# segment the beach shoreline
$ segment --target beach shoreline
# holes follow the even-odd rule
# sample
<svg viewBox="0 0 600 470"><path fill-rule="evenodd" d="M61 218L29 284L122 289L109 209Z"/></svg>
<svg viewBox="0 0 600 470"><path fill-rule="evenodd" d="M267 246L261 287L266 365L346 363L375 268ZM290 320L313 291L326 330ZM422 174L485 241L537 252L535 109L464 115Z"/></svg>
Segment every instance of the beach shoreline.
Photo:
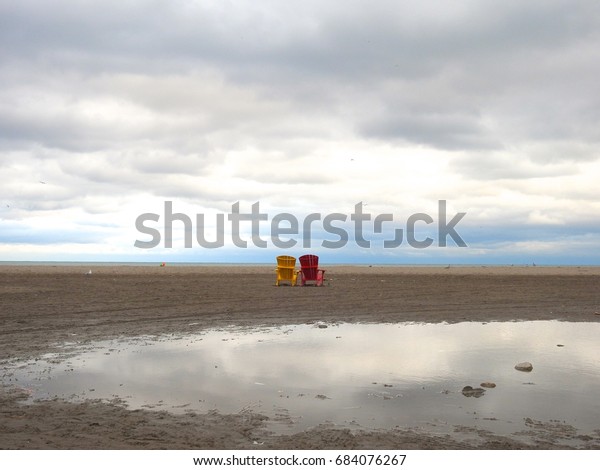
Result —
<svg viewBox="0 0 600 470"><path fill-rule="evenodd" d="M123 265L57 265L0 265L0 361L5 369L16 360L31 360L51 352L64 352L64 343L75 341L79 344L144 335L191 334L208 328L271 326L322 322L341 323L389 323L412 322L437 323L550 320L585 322L600 322L600 267L486 266L413 267L393 266L326 266L326 281L324 287L275 287L274 266L252 265L135 266ZM223 415L218 413L174 415L164 412L126 409L122 404L91 401L76 404L54 399L25 406L26 393L4 376L0 393L3 421L0 425L0 447L5 449L86 448L116 449L121 448L218 448L222 449L253 448L255 442L264 442L264 448L411 448L415 449L514 448L570 448L557 430L553 441L551 427L540 424L549 434L544 441L527 443L504 436L489 436L474 429L450 436L438 436L406 429L382 432L367 430L354 431L326 425L291 436L276 436L264 431L265 416L250 413ZM600 435L587 439L589 448L600 448Z"/></svg>

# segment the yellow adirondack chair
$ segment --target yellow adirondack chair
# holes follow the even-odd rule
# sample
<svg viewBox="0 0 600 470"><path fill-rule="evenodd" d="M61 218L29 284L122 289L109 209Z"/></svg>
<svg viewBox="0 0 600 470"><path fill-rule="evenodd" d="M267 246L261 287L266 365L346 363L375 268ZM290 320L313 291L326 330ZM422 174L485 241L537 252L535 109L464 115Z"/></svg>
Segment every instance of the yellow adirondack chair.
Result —
<svg viewBox="0 0 600 470"><path fill-rule="evenodd" d="M276 271L277 275L276 286L279 286L282 281L286 282L290 282L290 284L295 287L298 273L295 268L296 258L289 256L277 256L277 266Z"/></svg>

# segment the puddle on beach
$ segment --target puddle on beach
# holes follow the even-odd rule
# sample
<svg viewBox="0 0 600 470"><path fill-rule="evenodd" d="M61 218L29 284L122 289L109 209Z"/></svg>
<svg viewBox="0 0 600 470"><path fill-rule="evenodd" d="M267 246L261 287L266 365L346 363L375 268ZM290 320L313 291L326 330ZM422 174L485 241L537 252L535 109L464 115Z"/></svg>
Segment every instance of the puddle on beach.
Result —
<svg viewBox="0 0 600 470"><path fill-rule="evenodd" d="M52 355L15 365L2 381L29 390L32 399L61 398L79 400L88 398L121 399L130 407L178 412L218 410L223 413L236 413L248 410L269 416L271 429L280 433L297 432L322 423L366 429L410 428L443 433L452 432L455 426L475 427L503 435L533 429L538 421L568 427L574 433L593 434L600 426L600 370L600 323L568 323L553 321L439 324L363 324L305 325L270 328L205 330L196 335L118 340L96 343L75 354ZM484 395L466 396L461 392L465 386L480 387L483 382L495 382L496 388L484 388ZM519 372L514 366L524 360L533 364L532 372Z"/></svg>

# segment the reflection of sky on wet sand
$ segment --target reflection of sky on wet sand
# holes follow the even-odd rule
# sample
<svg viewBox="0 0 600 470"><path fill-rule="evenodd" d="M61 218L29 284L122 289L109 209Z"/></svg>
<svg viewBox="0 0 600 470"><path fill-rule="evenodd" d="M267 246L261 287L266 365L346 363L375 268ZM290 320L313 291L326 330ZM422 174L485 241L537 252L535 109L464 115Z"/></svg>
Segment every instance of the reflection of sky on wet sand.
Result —
<svg viewBox="0 0 600 470"><path fill-rule="evenodd" d="M36 390L36 396L121 397L132 407L155 406L159 409L206 411L214 408L226 413L247 409L271 415L286 409L295 424L289 430L298 430L327 421L343 425L355 423L368 428L417 427L436 422L440 430L450 430L453 424L471 425L502 433L520 430L526 417L543 421L560 419L586 433L600 427L600 408L596 393L600 388L600 355L597 344L600 333L600 324L549 322L504 323L331 325L327 328L305 325L257 330L230 330L206 331L196 336L105 343L43 373L48 364L42 361L19 371L19 380ZM465 384L477 387L483 381L495 382L497 387L486 391L482 398L468 398L459 393ZM527 360L535 366L531 373L515 371L514 364Z"/></svg>

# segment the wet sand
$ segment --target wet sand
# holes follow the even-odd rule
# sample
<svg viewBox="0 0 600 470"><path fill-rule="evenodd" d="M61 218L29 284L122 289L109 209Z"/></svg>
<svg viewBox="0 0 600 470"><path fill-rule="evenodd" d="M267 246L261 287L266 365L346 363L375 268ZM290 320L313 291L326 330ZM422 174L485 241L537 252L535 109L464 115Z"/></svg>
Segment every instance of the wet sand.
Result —
<svg viewBox="0 0 600 470"><path fill-rule="evenodd" d="M508 436L495 436L477 429L457 429L453 435L437 435L406 429L376 432L324 425L292 436L273 435L265 430L266 416L248 412L231 415L217 413L174 415L164 411L128 410L117 399L112 403L92 401L77 404L54 399L27 405L21 401L28 396L6 373L8 364L19 359L33 359L49 352L64 351L63 343L76 341L81 344L97 340L172 333L190 334L209 327L275 325L323 322L477 322L533 320L600 322L600 267L376 267L328 266L324 287L275 287L274 267L250 266L55 266L4 266L0 266L0 362L4 370L0 392L0 449L228 449L253 448L308 449L435 449L600 448L600 432L569 441L574 430L559 424L528 421L529 439L525 441Z"/></svg>

